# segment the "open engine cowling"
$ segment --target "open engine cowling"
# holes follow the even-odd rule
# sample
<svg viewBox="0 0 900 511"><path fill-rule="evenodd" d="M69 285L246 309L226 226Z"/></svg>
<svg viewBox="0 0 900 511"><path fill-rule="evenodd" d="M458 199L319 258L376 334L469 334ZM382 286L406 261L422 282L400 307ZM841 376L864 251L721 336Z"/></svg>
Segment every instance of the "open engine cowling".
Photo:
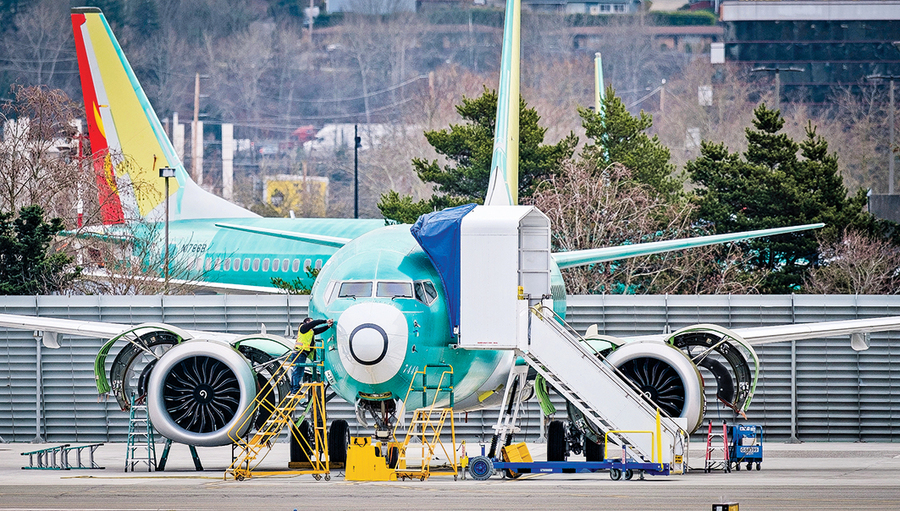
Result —
<svg viewBox="0 0 900 511"><path fill-rule="evenodd" d="M153 425L160 434L175 441L190 445L205 446L226 445L232 443L228 432L242 422L241 430L232 432L233 437L242 435L252 421L245 421L241 412L249 407L257 393L257 378L248 360L229 345L221 342L201 340L188 340L170 349L155 363L147 385L148 412Z"/></svg>

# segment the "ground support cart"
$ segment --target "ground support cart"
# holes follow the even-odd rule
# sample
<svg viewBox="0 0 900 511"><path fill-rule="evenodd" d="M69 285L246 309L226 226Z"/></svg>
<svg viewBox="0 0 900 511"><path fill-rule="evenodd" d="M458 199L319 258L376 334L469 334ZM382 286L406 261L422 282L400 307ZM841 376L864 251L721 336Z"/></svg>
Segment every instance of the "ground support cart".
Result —
<svg viewBox="0 0 900 511"><path fill-rule="evenodd" d="M756 425L734 425L732 428L731 443L729 457L735 468L739 472L742 463L746 463L746 469L749 471L755 463L757 471L761 469L761 463L763 455L763 430L762 426Z"/></svg>
<svg viewBox="0 0 900 511"><path fill-rule="evenodd" d="M468 465L469 476L477 480L485 480L491 477L496 471L500 471L504 476L517 477L522 474L535 473L592 473L608 469L612 480L630 480L637 474L641 480L645 474L652 475L670 475L670 468L668 464L637 462L628 461L624 463L619 459L596 462L563 461L559 462L505 462L483 456L469 458Z"/></svg>

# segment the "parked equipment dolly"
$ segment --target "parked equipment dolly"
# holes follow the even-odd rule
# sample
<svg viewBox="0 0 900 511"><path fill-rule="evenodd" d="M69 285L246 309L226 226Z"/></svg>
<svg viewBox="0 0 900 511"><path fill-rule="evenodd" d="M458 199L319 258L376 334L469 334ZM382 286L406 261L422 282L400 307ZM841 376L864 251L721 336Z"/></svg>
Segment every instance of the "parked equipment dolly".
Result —
<svg viewBox="0 0 900 511"><path fill-rule="evenodd" d="M736 471L740 471L741 463L746 463L746 468L749 472L755 462L756 469L760 471L763 454L762 443L763 445L763 430L762 426L756 425L734 425L732 428L730 454L729 458Z"/></svg>

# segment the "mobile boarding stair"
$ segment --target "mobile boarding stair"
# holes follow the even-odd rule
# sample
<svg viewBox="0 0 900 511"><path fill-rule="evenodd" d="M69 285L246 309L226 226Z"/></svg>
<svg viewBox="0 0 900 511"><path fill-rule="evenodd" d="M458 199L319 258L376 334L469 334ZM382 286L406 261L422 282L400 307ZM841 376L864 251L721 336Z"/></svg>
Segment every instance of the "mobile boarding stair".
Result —
<svg viewBox="0 0 900 511"><path fill-rule="evenodd" d="M551 277L550 224L546 216L531 205L503 207L477 207L462 218L459 229L459 347L469 349L513 350L550 383L555 389L584 414L585 418L607 434L606 443L617 443L625 452L614 462L606 455L607 468L641 470L651 474L681 474L686 470L689 437L679 420L662 415L635 386L584 344L579 336L566 328L553 310L550 281ZM474 457L469 463L470 471L475 477L476 461ZM515 471L516 467L505 464L504 468Z"/></svg>

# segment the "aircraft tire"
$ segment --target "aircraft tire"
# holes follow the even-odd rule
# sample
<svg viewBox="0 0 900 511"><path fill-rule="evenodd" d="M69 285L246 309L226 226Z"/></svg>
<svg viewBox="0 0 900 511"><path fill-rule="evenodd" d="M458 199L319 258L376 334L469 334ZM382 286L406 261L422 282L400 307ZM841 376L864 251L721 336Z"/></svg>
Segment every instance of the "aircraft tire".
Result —
<svg viewBox="0 0 900 511"><path fill-rule="evenodd" d="M552 462L565 461L566 441L566 431L564 421L551 421L548 428L547 445L547 461Z"/></svg>
<svg viewBox="0 0 900 511"><path fill-rule="evenodd" d="M328 440L329 448L329 461L335 463L346 463L348 446L350 441L349 434L349 426L346 420L339 419L333 421L330 428Z"/></svg>
<svg viewBox="0 0 900 511"><path fill-rule="evenodd" d="M310 454L305 446L297 439L300 438L305 439L308 443L311 436L311 427L308 421L304 420L296 429L292 426L292 433L290 436L291 451L290 452L291 462L310 462Z"/></svg>
<svg viewBox="0 0 900 511"><path fill-rule="evenodd" d="M602 449L600 445L589 438L585 435L584 442L584 451L585 461L590 462L597 462L602 461Z"/></svg>

